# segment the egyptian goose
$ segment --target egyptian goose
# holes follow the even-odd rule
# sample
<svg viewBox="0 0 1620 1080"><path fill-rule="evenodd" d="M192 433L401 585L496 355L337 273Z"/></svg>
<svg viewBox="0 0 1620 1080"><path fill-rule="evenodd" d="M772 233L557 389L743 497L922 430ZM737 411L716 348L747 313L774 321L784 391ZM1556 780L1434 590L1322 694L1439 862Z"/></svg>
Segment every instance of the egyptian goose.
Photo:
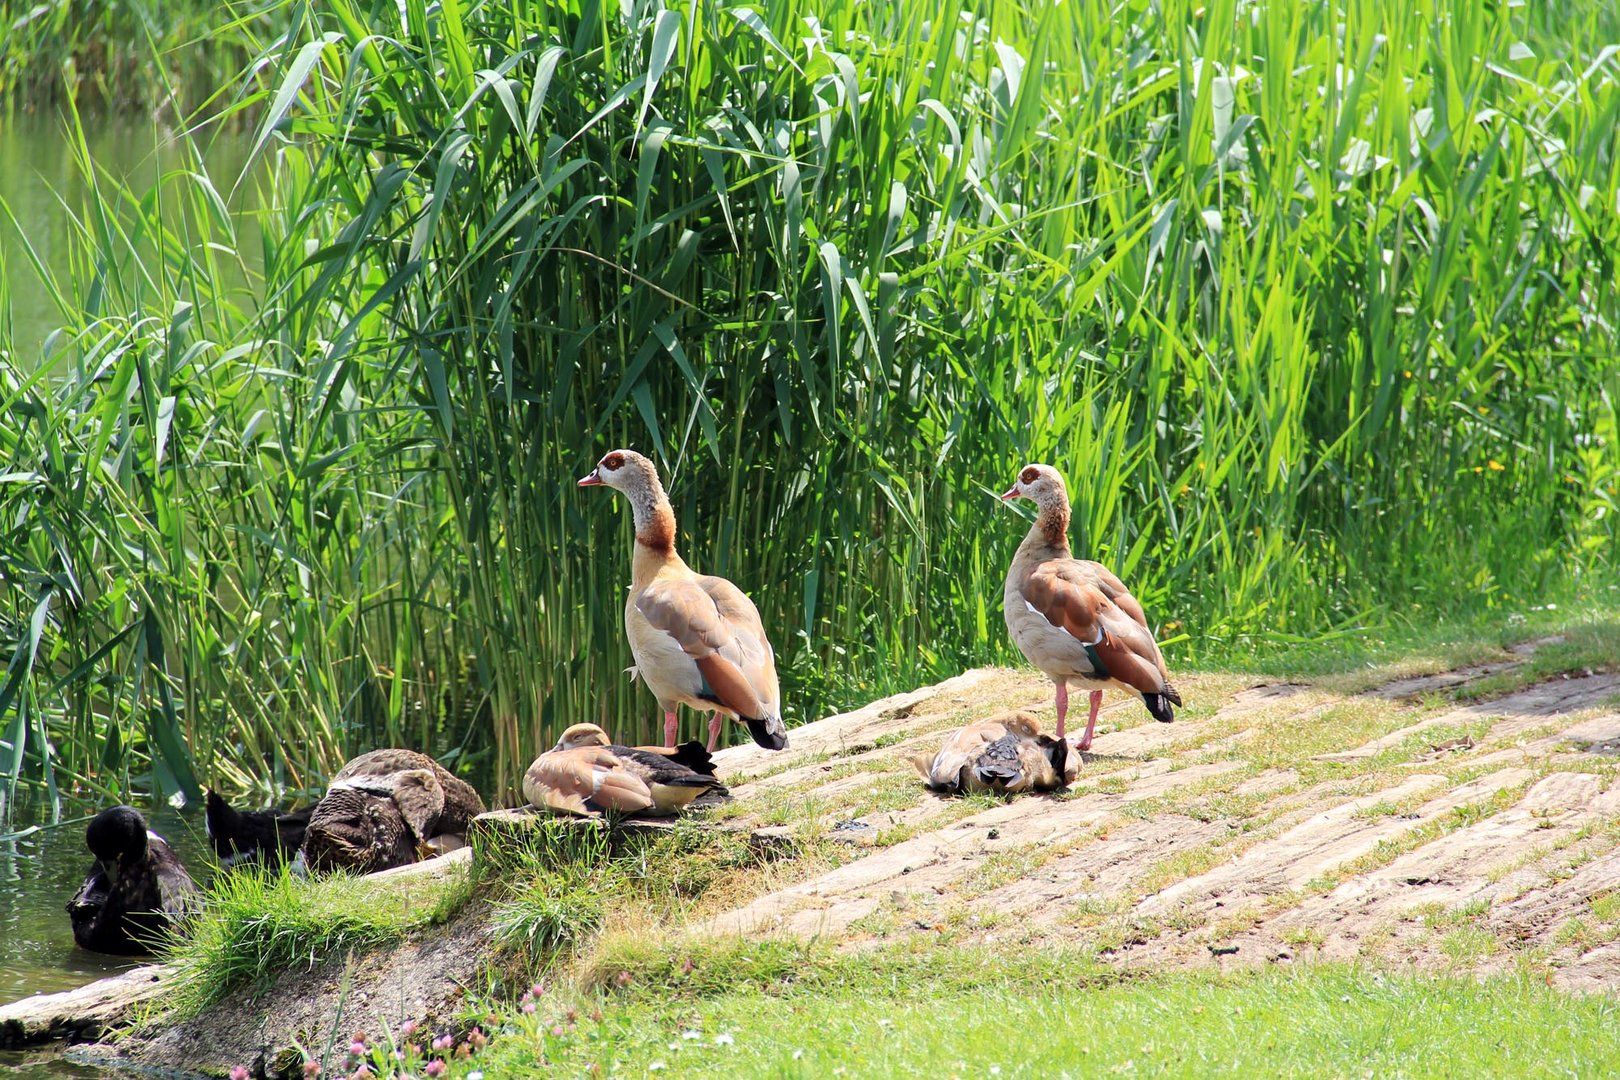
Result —
<svg viewBox="0 0 1620 1080"><path fill-rule="evenodd" d="M143 816L133 807L122 805L103 810L88 825L85 842L97 861L67 906L75 942L83 949L119 955L135 955L149 953L200 908L201 892L166 841L148 829Z"/></svg>
<svg viewBox="0 0 1620 1080"><path fill-rule="evenodd" d="M532 806L587 815L603 812L673 814L706 793L729 794L723 784L714 776L712 762L705 747L692 741L672 750L615 745L601 728L593 724L576 724L565 731L553 748L536 759L524 776L523 791Z"/></svg>
<svg viewBox="0 0 1620 1080"><path fill-rule="evenodd" d="M1090 749L1103 687L1111 685L1141 696L1154 719L1170 723L1181 698L1171 683L1160 651L1149 629L1141 606L1116 576L1097 562L1072 559L1067 533L1071 509L1062 475L1048 465L1026 465L1014 486L1000 497L1005 501L1020 497L1032 499L1038 507L1037 519L1016 552L1004 585L1004 616L1010 635L1024 656L1055 683L1058 739L1064 738L1068 683L1072 680L1091 687L1089 721L1076 749Z"/></svg>
<svg viewBox="0 0 1620 1080"><path fill-rule="evenodd" d="M934 756L918 755L911 760L932 790L961 794L976 791L990 791L1006 794L1060 789L1073 780L1076 770L1065 740L1042 734L1037 719L1025 712L971 723L956 732Z"/></svg>
<svg viewBox="0 0 1620 1080"><path fill-rule="evenodd" d="M714 751L725 715L745 723L754 741L766 749L783 750L789 745L781 715L779 686L772 649L755 606L730 580L695 573L675 552L675 517L652 461L630 450L616 450L606 454L578 486L606 485L623 493L631 504L635 527L632 583L625 610L625 623L636 671L645 679L664 713L666 746L674 747L677 728L676 707L680 704L712 713L707 748Z"/></svg>
<svg viewBox="0 0 1620 1080"><path fill-rule="evenodd" d="M485 804L474 788L451 774L429 756L403 749L379 749L359 756L343 766L311 813L301 851L305 866L314 871L344 870L369 873L411 863L462 847L472 818L484 812Z"/></svg>
<svg viewBox="0 0 1620 1080"><path fill-rule="evenodd" d="M231 806L217 791L210 789L206 796L205 829L222 869L253 862L272 868L292 859L301 846L313 807L287 812L270 809L258 811L241 811Z"/></svg>

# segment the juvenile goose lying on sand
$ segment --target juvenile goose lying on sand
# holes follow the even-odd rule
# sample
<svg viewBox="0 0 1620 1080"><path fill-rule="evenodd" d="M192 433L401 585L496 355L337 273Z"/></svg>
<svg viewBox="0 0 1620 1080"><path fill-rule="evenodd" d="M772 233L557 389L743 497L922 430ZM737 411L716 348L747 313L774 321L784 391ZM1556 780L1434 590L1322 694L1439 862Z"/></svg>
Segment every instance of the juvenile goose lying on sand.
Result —
<svg viewBox="0 0 1620 1080"><path fill-rule="evenodd" d="M341 769L310 816L301 854L308 869L319 872L342 870L369 873L418 861L465 845L465 835L472 818L485 811L484 801L468 783L454 776L428 756L406 749L381 749L358 756Z"/></svg>
<svg viewBox="0 0 1620 1080"><path fill-rule="evenodd" d="M1052 680L1056 689L1057 738L1064 738L1070 680L1092 688L1087 729L1075 747L1082 752L1090 748L1104 686L1113 686L1140 696L1156 721L1172 722L1174 707L1182 704L1149 628L1141 605L1114 574L1097 562L1072 559L1067 532L1070 520L1070 507L1063 477L1049 465L1027 465L1002 499L1029 498L1037 503L1038 516L1011 563L1004 586L1004 616L1011 638L1026 658Z"/></svg>
<svg viewBox="0 0 1620 1080"><path fill-rule="evenodd" d="M149 830L142 815L132 807L120 805L100 812L86 829L86 843L97 862L67 907L76 943L87 950L122 955L148 954L167 932L177 928L199 907L202 894L165 840Z"/></svg>
<svg viewBox="0 0 1620 1080"><path fill-rule="evenodd" d="M980 791L992 791L1005 794L1060 789L1072 780L1078 768L1065 741L1041 733L1037 719L1026 712L970 723L952 735L935 755L917 754L910 760L932 790L957 794Z"/></svg>
<svg viewBox="0 0 1620 1080"><path fill-rule="evenodd" d="M715 776L709 752L699 743L689 742L673 749L630 747L612 744L605 732L595 724L577 724L566 730L553 748L537 758L526 773L522 790L532 806L588 816L608 810L624 813L674 814L705 793L730 794Z"/></svg>

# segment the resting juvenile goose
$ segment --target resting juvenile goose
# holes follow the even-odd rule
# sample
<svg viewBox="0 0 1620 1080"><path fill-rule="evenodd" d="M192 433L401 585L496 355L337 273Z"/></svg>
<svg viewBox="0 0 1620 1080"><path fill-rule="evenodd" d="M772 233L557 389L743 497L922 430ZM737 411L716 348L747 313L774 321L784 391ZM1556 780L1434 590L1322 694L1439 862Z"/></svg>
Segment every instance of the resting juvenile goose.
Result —
<svg viewBox="0 0 1620 1080"><path fill-rule="evenodd" d="M1072 680L1091 687L1089 723L1076 749L1090 749L1103 687L1111 685L1140 695L1154 719L1169 723L1182 698L1171 684L1159 648L1149 630L1142 607L1116 576L1097 562L1072 559L1067 534L1071 511L1063 477L1049 465L1026 465L1014 486L1000 497L1005 501L1024 496L1037 502L1038 515L1009 568L1004 591L1004 617L1012 639L1028 660L1055 682L1058 739L1064 738L1068 683Z"/></svg>
<svg viewBox="0 0 1620 1080"><path fill-rule="evenodd" d="M149 830L143 817L131 806L117 806L100 812L86 830L86 844L97 860L79 891L67 905L75 941L82 948L111 954L136 955L148 953L169 930L176 928L200 906L200 891L165 840Z"/></svg>
<svg viewBox="0 0 1620 1080"><path fill-rule="evenodd" d="M471 786L454 776L428 756L408 750L382 749L358 756L341 769L311 813L301 853L309 869L322 872L340 870L369 873L415 862L465 845L465 833L472 818L485 810L483 800Z"/></svg>
<svg viewBox="0 0 1620 1080"><path fill-rule="evenodd" d="M1011 716L974 722L957 731L933 757L920 753L911 760L931 790L955 793L993 791L1006 794L1060 789L1073 779L1077 771L1064 740L1041 734L1036 718L1023 712Z"/></svg>
<svg viewBox="0 0 1620 1080"><path fill-rule="evenodd" d="M272 869L293 858L301 846L313 807L308 807L290 812L281 812L271 809L256 811L240 811L229 805L216 790L207 791L205 826L214 851L224 869L254 861Z"/></svg>
<svg viewBox="0 0 1620 1080"><path fill-rule="evenodd" d="M707 751L698 743L686 743L672 751L613 745L604 731L594 724L576 724L565 731L553 749L538 757L526 773L522 789L532 806L588 815L608 810L626 813L646 812L671 815L708 791L727 795L726 788L714 775Z"/></svg>
<svg viewBox="0 0 1620 1080"><path fill-rule="evenodd" d="M772 649L755 606L730 580L695 573L674 550L675 518L652 461L630 450L615 450L604 456L593 471L578 481L579 486L607 485L623 493L630 502L636 527L631 585L625 611L626 628L637 671L645 679L664 713L666 747L676 743L676 705L712 712L707 748L714 751L725 715L745 723L755 743L770 750L786 749L788 742L781 715L779 686Z"/></svg>

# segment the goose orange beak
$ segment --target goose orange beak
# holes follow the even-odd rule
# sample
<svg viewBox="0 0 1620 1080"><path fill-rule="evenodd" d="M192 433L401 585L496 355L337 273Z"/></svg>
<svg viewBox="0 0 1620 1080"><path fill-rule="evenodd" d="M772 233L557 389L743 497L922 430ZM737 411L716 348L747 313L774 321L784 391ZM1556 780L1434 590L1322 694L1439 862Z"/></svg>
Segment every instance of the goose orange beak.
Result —
<svg viewBox="0 0 1620 1080"><path fill-rule="evenodd" d="M597 469L593 469L590 473L578 480L577 487L601 486L604 482L601 478Z"/></svg>
<svg viewBox="0 0 1620 1080"><path fill-rule="evenodd" d="M1003 501L1009 501L1018 497L1022 494L1016 485L1004 493L999 497Z"/></svg>

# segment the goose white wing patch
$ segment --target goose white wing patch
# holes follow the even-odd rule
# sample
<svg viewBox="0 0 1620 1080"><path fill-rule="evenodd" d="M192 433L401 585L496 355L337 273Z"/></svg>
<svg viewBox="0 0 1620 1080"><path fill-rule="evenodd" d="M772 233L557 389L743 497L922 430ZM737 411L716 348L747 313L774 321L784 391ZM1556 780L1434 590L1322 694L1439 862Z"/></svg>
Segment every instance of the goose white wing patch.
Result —
<svg viewBox="0 0 1620 1080"><path fill-rule="evenodd" d="M1032 613L1039 615L1045 620L1046 615L1025 598L1024 602L1026 609ZM1104 635L1099 627L1096 637L1089 641L1079 642L1084 645L1095 645L1101 643ZM1073 640L1078 640L1065 626L1057 625L1052 628Z"/></svg>

